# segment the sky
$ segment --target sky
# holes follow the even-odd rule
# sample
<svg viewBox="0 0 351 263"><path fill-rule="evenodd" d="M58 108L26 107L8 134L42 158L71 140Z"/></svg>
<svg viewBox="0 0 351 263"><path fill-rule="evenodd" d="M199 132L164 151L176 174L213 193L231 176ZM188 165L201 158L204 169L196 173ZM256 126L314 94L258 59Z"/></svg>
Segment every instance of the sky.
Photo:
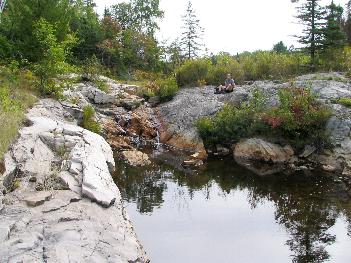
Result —
<svg viewBox="0 0 351 263"><path fill-rule="evenodd" d="M291 3L291 0L192 0L193 7L201 25L204 29L203 42L210 53L217 53L221 51L228 52L234 54L245 51L270 50L276 42L283 41L288 47L294 44L295 48L299 46L294 35L299 35L302 29L295 17L297 4ZM164 17L160 22L160 30L157 34L158 41L171 41L181 35L182 19L187 6L188 0L160 0L160 7L165 12ZM105 7L122 2L122 0L95 0L98 12L102 14ZM335 3L345 7L347 0L334 0ZM332 0L321 0L321 5L327 5Z"/></svg>

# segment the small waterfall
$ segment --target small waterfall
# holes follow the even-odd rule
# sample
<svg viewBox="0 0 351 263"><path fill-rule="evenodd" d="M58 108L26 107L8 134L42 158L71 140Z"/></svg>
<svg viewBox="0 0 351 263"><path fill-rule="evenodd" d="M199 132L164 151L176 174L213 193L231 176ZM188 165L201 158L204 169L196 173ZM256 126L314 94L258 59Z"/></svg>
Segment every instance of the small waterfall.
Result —
<svg viewBox="0 0 351 263"><path fill-rule="evenodd" d="M159 126L157 128L156 134L157 132L155 147L156 150L159 150L161 146L162 145L160 141Z"/></svg>

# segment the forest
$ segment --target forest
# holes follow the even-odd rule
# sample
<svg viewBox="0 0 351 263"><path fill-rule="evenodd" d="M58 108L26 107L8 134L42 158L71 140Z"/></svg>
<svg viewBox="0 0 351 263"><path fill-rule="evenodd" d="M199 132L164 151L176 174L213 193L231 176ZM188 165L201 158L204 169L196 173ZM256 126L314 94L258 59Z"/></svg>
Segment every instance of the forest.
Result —
<svg viewBox="0 0 351 263"><path fill-rule="evenodd" d="M326 6L322 6L318 0L293 1L298 13L296 21L302 24L303 30L297 38L302 47L288 47L281 41L273 45L271 50L261 50L232 54L225 52L214 54L208 52L202 38L204 31L190 0L184 8L182 34L170 43L159 41L156 36L164 14L160 7L160 0L133 0L120 3L105 9L103 15L98 15L93 0L1 0L0 45L0 61L1 69L0 96L2 109L1 120L14 123L13 129L6 129L2 133L11 133L7 138L12 138L18 127L18 121L7 117L6 112L20 112L20 114L35 101L30 94L60 98L63 89L71 83L61 77L68 73L82 73L86 80L92 81L103 90L105 85L95 77L102 74L117 80L140 85L140 95L146 98L157 97L162 101L170 100L180 88L193 86L220 85L229 72L238 84L258 80L287 80L300 74L318 71L338 71L351 72L351 1L344 7L337 5L332 1ZM6 149L9 139L5 139L6 143L2 143ZM7 127L12 127L8 122Z"/></svg>
<svg viewBox="0 0 351 263"><path fill-rule="evenodd" d="M246 52L239 54L230 54L223 52L216 54L208 54L202 39L203 30L190 1L184 10L182 34L172 43L162 43L155 37L165 12L160 9L159 0L134 0L117 4L105 9L102 17L94 10L95 4L93 0L45 0L41 1L31 0L12 0L7 2L1 15L0 34L0 60L3 65L10 64L30 69L42 79L50 79L49 75L72 70L71 66L78 68L91 64L113 77L120 79L132 80L165 78L170 75L176 77L178 85L182 86L200 84L219 84L225 72L230 72L239 83L248 80L285 78L309 71L322 70L327 71L331 70L348 71L351 65L349 44L351 43L351 19L350 8L351 2L344 8L331 2L328 6L320 6L319 0L294 1L298 10L297 21L304 25L303 32L297 37L303 48L286 47L283 42L276 43L271 50L265 51ZM41 70L43 66L50 70L45 70L45 77Z"/></svg>

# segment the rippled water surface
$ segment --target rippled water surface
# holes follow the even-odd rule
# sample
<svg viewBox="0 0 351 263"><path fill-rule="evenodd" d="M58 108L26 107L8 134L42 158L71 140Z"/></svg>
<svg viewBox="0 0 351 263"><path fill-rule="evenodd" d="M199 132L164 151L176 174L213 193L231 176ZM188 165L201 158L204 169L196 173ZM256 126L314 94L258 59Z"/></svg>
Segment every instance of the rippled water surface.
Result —
<svg viewBox="0 0 351 263"><path fill-rule="evenodd" d="M125 206L132 220L139 238L144 246L151 261L155 263L176 262L251 262L330 262L347 263L351 262L351 205L340 190L338 183L326 178L322 179L317 175L304 176L300 174L287 175L278 175L273 178L261 178L237 166L231 160L211 161L199 172L183 171L179 165L182 159L181 154L164 150L154 154L154 164L146 168L132 168L120 163L116 176L116 181L122 193Z"/></svg>

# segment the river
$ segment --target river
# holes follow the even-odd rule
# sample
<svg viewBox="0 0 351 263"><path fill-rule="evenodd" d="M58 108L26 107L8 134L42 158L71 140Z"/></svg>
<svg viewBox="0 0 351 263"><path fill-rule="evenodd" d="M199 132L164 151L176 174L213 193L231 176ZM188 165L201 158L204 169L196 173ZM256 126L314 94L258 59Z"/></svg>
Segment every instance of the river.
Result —
<svg viewBox="0 0 351 263"><path fill-rule="evenodd" d="M181 167L182 153L168 149L161 149L152 153L153 164L145 168L133 168L119 162L115 177L116 182L121 191L125 206L135 227L137 233L152 263L235 262L265 262L269 263L296 262L330 262L351 263L351 204L338 181L318 174L305 175L301 173L287 175L279 174L269 177L260 177L237 165L232 159L216 160L209 160L204 167L196 171L188 170Z"/></svg>

